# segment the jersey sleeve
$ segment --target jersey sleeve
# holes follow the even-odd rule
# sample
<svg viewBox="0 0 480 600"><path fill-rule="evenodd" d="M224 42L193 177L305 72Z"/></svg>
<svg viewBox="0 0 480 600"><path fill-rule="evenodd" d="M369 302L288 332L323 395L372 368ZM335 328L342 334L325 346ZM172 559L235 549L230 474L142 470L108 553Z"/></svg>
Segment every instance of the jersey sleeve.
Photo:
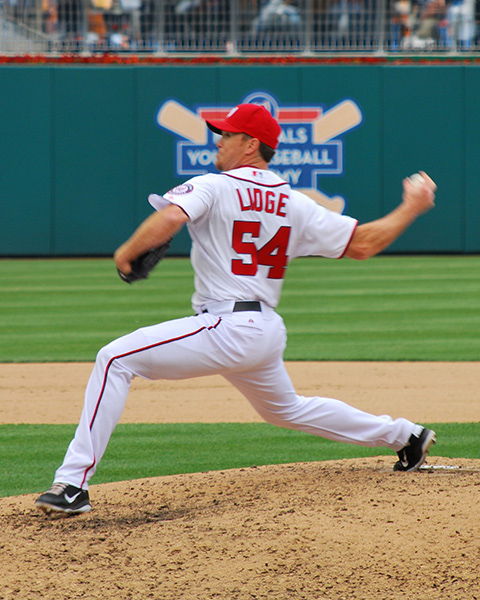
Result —
<svg viewBox="0 0 480 600"><path fill-rule="evenodd" d="M351 217L330 211L302 193L292 190L292 195L295 201L297 222L297 237L296 242L291 250L291 257L302 256L323 256L327 258L339 258L343 256L355 231L358 221Z"/></svg>
<svg viewBox="0 0 480 600"><path fill-rule="evenodd" d="M171 189L162 196L155 194L151 194L148 198L150 203L156 210L160 210L170 204L174 204L180 207L189 216L191 223L206 215L210 210L215 198L214 187L212 180L212 174L208 174L195 177Z"/></svg>

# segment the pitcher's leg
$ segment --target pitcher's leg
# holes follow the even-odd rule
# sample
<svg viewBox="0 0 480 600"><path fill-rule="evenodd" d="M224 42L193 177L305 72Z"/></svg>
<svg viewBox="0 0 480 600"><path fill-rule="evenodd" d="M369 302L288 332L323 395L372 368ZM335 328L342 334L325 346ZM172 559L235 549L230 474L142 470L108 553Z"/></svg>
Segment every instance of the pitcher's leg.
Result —
<svg viewBox="0 0 480 600"><path fill-rule="evenodd" d="M105 451L111 436L121 416L130 387L133 374L128 368L128 362L122 365L120 361L112 360L111 346L106 346L98 353L94 367L87 385L83 410L75 435L68 448L63 463L55 473L55 481L69 483L79 488L88 489L88 481L94 474L97 466Z"/></svg>
<svg viewBox="0 0 480 600"><path fill-rule="evenodd" d="M393 420L390 416L376 416L357 409L339 400L320 397L306 397L297 395L282 361L280 361L249 373L230 373L225 377L243 393L260 415L268 422L278 426L304 431L327 439L372 447L383 446L398 451L406 445L412 433L419 432L422 428L403 418Z"/></svg>
<svg viewBox="0 0 480 600"><path fill-rule="evenodd" d="M70 444L62 464L55 474L55 482L67 483L85 489L105 451L111 435L121 416L133 376L154 379L179 379L207 374L218 367L214 361L215 351L208 352L212 342L210 334L217 322L209 316L202 318L188 317L137 330L112 342L100 350L86 389L84 407L74 438Z"/></svg>

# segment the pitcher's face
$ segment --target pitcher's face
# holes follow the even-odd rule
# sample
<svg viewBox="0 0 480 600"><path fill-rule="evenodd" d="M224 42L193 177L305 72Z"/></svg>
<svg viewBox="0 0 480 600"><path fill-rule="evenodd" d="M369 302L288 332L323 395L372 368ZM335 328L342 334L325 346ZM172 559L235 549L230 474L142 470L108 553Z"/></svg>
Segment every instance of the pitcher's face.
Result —
<svg viewBox="0 0 480 600"><path fill-rule="evenodd" d="M234 133L222 131L222 135L217 143L218 152L215 165L219 171L227 171L243 165L248 164L248 157L246 152L249 147L252 139L241 133Z"/></svg>

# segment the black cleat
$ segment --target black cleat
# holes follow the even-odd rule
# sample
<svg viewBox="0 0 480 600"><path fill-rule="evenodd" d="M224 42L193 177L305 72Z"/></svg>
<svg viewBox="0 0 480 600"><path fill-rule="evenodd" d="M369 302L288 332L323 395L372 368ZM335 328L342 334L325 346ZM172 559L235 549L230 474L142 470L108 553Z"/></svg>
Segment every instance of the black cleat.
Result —
<svg viewBox="0 0 480 600"><path fill-rule="evenodd" d="M91 510L88 491L79 488L69 484L59 483L54 483L50 489L39 497L35 503L36 507L48 514L53 512L69 514L77 514L87 512Z"/></svg>
<svg viewBox="0 0 480 600"><path fill-rule="evenodd" d="M424 427L419 437L412 434L408 444L403 448L397 452L399 459L395 464L393 470L396 471L415 471L423 464L432 445L436 443L436 435L434 431Z"/></svg>

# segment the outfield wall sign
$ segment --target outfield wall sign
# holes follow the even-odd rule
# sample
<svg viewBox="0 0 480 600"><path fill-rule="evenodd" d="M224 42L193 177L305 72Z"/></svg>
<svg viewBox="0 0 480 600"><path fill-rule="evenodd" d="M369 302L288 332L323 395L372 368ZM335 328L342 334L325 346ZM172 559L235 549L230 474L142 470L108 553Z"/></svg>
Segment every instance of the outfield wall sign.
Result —
<svg viewBox="0 0 480 600"><path fill-rule="evenodd" d="M281 127L278 149L269 167L294 188L302 191L324 206L337 212L343 212L346 204L345 199L341 196L330 197L319 188L320 178L326 176L338 176L344 173L344 148L341 136L362 123L362 112L354 100L346 99L327 109L320 107L290 106L280 106L272 95L262 92L252 92L238 103L254 103L263 105L275 116ZM210 172L215 172L216 146L218 136L208 129L204 120L224 118L232 108L204 106L192 110L172 98L161 105L156 116L156 123L161 127L177 135L179 139L176 144L176 175L185 178Z"/></svg>

